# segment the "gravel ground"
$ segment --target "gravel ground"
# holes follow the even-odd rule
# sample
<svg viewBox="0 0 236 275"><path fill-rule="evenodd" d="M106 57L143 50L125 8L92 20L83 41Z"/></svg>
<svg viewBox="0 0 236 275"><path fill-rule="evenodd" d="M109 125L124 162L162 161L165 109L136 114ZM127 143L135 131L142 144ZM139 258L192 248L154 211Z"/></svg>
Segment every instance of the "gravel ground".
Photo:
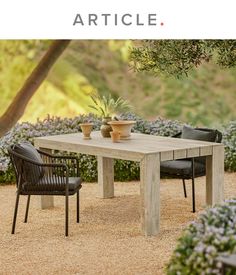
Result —
<svg viewBox="0 0 236 275"><path fill-rule="evenodd" d="M205 190L205 177L196 179L196 191L197 213L191 213L191 191L190 180L187 184L187 191L189 196L186 200L183 196L182 182L178 180L161 180L161 228L159 236L146 238L140 232L139 197L139 182L115 183L115 199L100 199L96 197L96 184L84 184L81 190L81 224L76 224L75 196L70 198L70 217L69 238L64 238L64 199L60 197L55 197L55 209L40 210L40 198L35 196L32 197L29 215L29 220L27 224L23 223L26 198L21 196L15 236L10 234L15 200L15 186L0 186L0 274L35 274L94 274L164 274L164 268L170 257L183 228L190 222L195 219L204 206ZM225 173L225 198L236 197L235 173Z"/></svg>

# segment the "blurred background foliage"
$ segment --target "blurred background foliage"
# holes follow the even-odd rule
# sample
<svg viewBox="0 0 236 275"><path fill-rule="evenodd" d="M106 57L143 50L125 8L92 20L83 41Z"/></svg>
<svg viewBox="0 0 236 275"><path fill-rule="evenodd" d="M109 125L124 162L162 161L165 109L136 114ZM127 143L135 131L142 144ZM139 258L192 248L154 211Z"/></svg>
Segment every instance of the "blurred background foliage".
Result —
<svg viewBox="0 0 236 275"><path fill-rule="evenodd" d="M171 119L176 119L196 125L216 126L236 118L236 110L235 106L236 98L236 69L223 69L210 62L203 63L198 69L193 69L189 76L180 79L155 76L145 72L134 72L129 61L130 48L137 42L128 40L117 41L111 40L73 40L69 46L53 68L47 79L37 92L30 102L24 115L21 120L34 122L38 118L44 118L47 114L65 117L70 117L91 111L88 105L92 103L90 97L91 92L97 91L101 94L111 94L114 98L121 97L128 100L134 107L134 111L139 115L147 119L153 119L159 116ZM11 41L0 41L0 92L1 98L0 115L3 113L29 74L49 45L51 41L25 40L15 40Z"/></svg>

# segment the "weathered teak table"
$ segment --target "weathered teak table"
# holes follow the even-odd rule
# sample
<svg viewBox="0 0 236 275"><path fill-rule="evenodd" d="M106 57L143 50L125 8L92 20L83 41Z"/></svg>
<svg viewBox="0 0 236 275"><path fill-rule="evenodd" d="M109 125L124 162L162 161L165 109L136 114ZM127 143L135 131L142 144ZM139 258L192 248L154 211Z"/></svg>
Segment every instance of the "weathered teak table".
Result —
<svg viewBox="0 0 236 275"><path fill-rule="evenodd" d="M123 140L118 143L112 143L111 139L101 137L100 132L92 132L92 140L84 140L81 133L41 137L35 139L35 146L43 150L59 150L82 153L97 156L98 164L98 187L99 197L104 198L112 198L114 195L114 175L113 160L114 158L127 160L140 161L140 185L141 207L141 224L143 233L147 236L157 235L160 224L160 161L179 159L190 157L206 156L206 203L210 205L221 202L223 198L224 162L224 147L222 144L199 141L156 136L150 135L132 133L130 140ZM42 196L41 204L42 208L53 207L53 198L48 196Z"/></svg>

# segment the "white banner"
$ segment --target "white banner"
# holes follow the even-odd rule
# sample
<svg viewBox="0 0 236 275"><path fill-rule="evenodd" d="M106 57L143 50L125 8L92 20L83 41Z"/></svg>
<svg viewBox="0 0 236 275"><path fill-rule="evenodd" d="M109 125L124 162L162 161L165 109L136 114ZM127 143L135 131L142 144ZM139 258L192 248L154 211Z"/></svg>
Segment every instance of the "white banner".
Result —
<svg viewBox="0 0 236 275"><path fill-rule="evenodd" d="M3 39L152 39L190 39L194 38L209 39L236 39L236 31L235 0L199 0L195 1L191 0L158 0L134 1L88 0L84 1L74 0L6 0L0 2L0 38Z"/></svg>

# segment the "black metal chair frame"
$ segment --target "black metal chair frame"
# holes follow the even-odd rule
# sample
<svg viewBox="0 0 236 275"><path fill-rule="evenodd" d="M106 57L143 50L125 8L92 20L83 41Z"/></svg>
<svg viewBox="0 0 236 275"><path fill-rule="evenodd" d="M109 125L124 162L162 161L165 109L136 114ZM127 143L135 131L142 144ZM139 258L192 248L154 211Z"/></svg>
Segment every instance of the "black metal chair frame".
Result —
<svg viewBox="0 0 236 275"><path fill-rule="evenodd" d="M60 156L52 155L43 151L37 150L41 156L44 162L43 164L34 161L17 153L9 146L8 151L11 161L13 165L16 178L16 187L17 185L16 200L11 234L15 234L15 228L17 216L20 195L28 195L25 216L24 221L26 224L28 220L28 216L30 200L31 195L52 195L65 196L65 236L68 236L69 208L69 196L73 195L77 192L77 198L76 202L77 210L76 216L78 224L80 219L79 213L80 207L79 191L82 187L81 183L76 189L71 191L69 188L69 182L71 172L74 176L79 177L79 171L78 158L73 156ZM35 180L35 175L33 175L31 179L31 183L25 181L26 167L33 167L39 169L44 169L46 175L44 177L44 184L46 183L47 187L44 191L40 186ZM24 185L31 188L27 190L24 187Z"/></svg>
<svg viewBox="0 0 236 275"><path fill-rule="evenodd" d="M186 159L191 161L191 171L190 176L188 175L179 175L175 174L174 177L175 178L183 179L182 180L183 183L184 197L187 198L186 184L185 181L191 179L192 185L192 212L194 213L196 212L195 199L195 177L199 177L203 176L206 174L204 173L200 173L196 176L195 173L195 159L197 162L198 157L194 158L194 157L192 158ZM206 128L194 128L197 130L210 132L208 131L216 131L216 138L215 142L220 143L222 139L222 133L217 130ZM175 138L181 138L181 136L182 132L180 132L173 136L171 137ZM173 177L173 175L162 173L162 176L169 176Z"/></svg>

